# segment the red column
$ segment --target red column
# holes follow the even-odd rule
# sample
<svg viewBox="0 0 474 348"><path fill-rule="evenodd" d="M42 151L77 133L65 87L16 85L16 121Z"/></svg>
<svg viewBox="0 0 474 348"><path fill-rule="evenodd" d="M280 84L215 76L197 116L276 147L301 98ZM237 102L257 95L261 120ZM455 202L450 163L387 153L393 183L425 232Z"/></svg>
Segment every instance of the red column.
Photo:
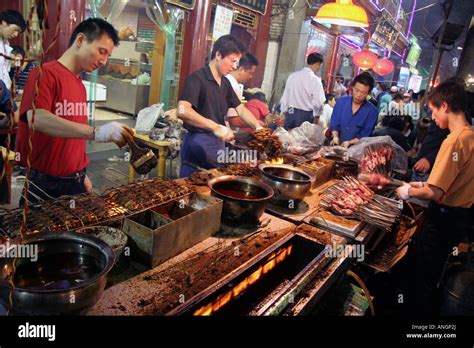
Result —
<svg viewBox="0 0 474 348"><path fill-rule="evenodd" d="M22 14L23 14L23 1L19 0L1 0L0 3L0 12L2 12L8 10L15 10ZM23 47L23 35L19 35L18 37L12 40L10 40L10 45L18 45ZM25 20L26 22L28 16L27 14L22 16L26 19Z"/></svg>
<svg viewBox="0 0 474 348"><path fill-rule="evenodd" d="M195 9L190 14L186 22L182 61L181 65L180 90L183 88L186 77L191 73L201 68L205 63L207 51L207 38L209 31L212 8L212 0L200 0L196 2Z"/></svg>
<svg viewBox="0 0 474 348"><path fill-rule="evenodd" d="M49 29L46 33L44 47L47 48L53 40L57 24L58 2L59 1L61 8L60 7L59 33L57 41L55 45L45 57L45 61L49 61L57 59L65 52L68 47L69 40L72 33L79 23L84 20L85 14L85 8L86 0L77 0L73 1L65 0L50 0L48 3L48 13Z"/></svg>
<svg viewBox="0 0 474 348"><path fill-rule="evenodd" d="M269 37L271 18L271 14L272 4L273 0L268 0L267 8L265 16L260 16L259 21L256 38L256 42L255 55L259 61L259 65L257 67L256 72L250 84L248 85L261 87L264 77L265 65L266 59L269 41Z"/></svg>

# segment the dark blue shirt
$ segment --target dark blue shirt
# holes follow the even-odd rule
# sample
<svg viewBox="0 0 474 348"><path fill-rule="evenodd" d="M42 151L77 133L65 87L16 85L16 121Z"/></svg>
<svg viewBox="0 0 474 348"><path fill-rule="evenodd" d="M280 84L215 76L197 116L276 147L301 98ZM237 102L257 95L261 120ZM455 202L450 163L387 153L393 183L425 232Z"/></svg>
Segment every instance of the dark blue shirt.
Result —
<svg viewBox="0 0 474 348"><path fill-rule="evenodd" d="M348 141L355 138L369 137L372 133L376 124L378 113L377 108L370 103L366 101L361 105L358 111L354 115L352 112L352 96L345 96L338 99L334 107L330 123L330 131L339 131L339 138L340 142Z"/></svg>
<svg viewBox="0 0 474 348"><path fill-rule="evenodd" d="M2 80L0 80L0 112L4 113L9 114L11 109L11 95L10 91ZM13 102L13 111L17 111L17 106L15 102Z"/></svg>

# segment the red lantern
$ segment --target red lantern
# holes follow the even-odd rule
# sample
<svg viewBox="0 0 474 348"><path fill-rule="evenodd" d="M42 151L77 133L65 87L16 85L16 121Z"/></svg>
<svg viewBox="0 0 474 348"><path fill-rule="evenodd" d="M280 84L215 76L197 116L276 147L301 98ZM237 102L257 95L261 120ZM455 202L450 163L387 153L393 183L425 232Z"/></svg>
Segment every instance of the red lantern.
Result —
<svg viewBox="0 0 474 348"><path fill-rule="evenodd" d="M373 67L373 71L379 75L386 75L391 73L394 69L394 64L388 59L383 58L385 59L380 58L376 63L377 64Z"/></svg>
<svg viewBox="0 0 474 348"><path fill-rule="evenodd" d="M353 61L356 66L364 70L370 69L374 67L376 63L378 58L377 55L370 51L366 49L363 50L353 55Z"/></svg>

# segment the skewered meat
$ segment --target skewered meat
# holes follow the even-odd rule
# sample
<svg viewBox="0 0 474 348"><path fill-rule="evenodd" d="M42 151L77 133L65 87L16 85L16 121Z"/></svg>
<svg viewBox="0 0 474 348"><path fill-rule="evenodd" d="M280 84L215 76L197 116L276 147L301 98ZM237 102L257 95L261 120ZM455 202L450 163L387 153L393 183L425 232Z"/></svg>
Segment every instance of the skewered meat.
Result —
<svg viewBox="0 0 474 348"><path fill-rule="evenodd" d="M375 173L371 173L367 174L365 173L361 173L358 178L359 180L364 182L370 187L381 189L385 186L391 184L391 180L384 175L385 174Z"/></svg>
<svg viewBox="0 0 474 348"><path fill-rule="evenodd" d="M267 155L268 158L273 158L280 157L282 150L282 145L280 140L278 136L272 135L272 130L268 128L262 128L251 133L253 139L249 141L248 145L249 147Z"/></svg>
<svg viewBox="0 0 474 348"><path fill-rule="evenodd" d="M361 161L360 168L361 172L366 173L373 173L373 172L386 174L390 173L391 169L391 160L395 157L395 152L391 146L386 144L378 144L376 145L371 145L366 147L364 151L364 155Z"/></svg>
<svg viewBox="0 0 474 348"><path fill-rule="evenodd" d="M375 194L365 185L354 178L350 177L344 177L343 181L328 188L324 193L320 203L321 206L339 215L343 215L347 217L353 217L369 223L389 230L393 224L397 221L401 214L397 201L381 196Z"/></svg>

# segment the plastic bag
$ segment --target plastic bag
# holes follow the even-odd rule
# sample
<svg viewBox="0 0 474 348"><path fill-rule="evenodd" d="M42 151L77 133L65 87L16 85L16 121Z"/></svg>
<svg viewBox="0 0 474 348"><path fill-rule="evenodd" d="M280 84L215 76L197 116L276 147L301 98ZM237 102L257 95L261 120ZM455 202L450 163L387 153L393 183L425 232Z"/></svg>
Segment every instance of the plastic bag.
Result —
<svg viewBox="0 0 474 348"><path fill-rule="evenodd" d="M164 118L164 112L163 108L164 104L163 103L159 103L150 106L139 111L136 122L135 129L138 133L144 134L148 134L154 126L158 118Z"/></svg>
<svg viewBox="0 0 474 348"><path fill-rule="evenodd" d="M373 153L379 150L381 154L386 153L383 148L389 146L393 151L393 155L390 155L391 158L389 162L383 170L388 172L394 170L403 173L407 172L408 164L408 158L404 149L393 141L390 136L381 136L377 137L371 137L361 138L358 144L351 147L347 150L348 155L358 161L359 165L359 173L368 173L380 171L381 166L373 165L369 162L367 166L368 158L368 154Z"/></svg>
<svg viewBox="0 0 474 348"><path fill-rule="evenodd" d="M292 129L288 131L281 127L277 128L273 134L279 137L284 149L293 154L301 155L315 150L320 146L321 146L324 140L324 130L318 125L312 124L308 122L304 122L301 126Z"/></svg>

